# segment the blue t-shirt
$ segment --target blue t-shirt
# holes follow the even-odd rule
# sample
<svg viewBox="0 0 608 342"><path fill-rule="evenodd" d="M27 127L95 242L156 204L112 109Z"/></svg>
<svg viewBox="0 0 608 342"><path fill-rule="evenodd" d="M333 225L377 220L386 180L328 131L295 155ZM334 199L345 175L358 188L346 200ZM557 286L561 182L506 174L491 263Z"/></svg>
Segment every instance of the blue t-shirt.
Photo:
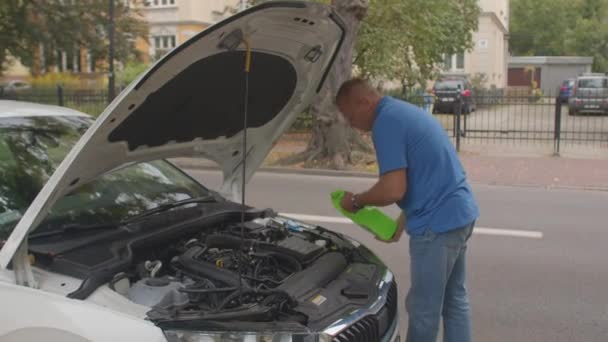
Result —
<svg viewBox="0 0 608 342"><path fill-rule="evenodd" d="M416 106L390 97L384 97L378 105L372 131L373 139L381 175L399 169L407 168L407 189L405 197L397 203L407 216L407 230L410 235L420 235L428 228L437 233L443 232L462 227L475 221L479 215L479 209L455 149L440 122L431 115Z"/></svg>

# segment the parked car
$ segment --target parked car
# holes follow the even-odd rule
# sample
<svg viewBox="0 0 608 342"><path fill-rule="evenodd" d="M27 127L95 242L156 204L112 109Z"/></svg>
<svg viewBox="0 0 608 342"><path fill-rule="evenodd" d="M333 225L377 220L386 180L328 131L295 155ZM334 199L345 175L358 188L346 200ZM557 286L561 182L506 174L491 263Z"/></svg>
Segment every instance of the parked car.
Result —
<svg viewBox="0 0 608 342"><path fill-rule="evenodd" d="M369 249L345 235L279 215L270 209L256 209L239 203L242 187L252 176L279 137L314 98L322 86L347 31L333 8L324 5L293 2L270 2L249 9L210 28L173 50L120 94L96 120L66 108L3 100L0 106L0 340L13 341L319 341L399 341L398 298L393 273ZM208 189L164 159L179 156L199 156L216 161L224 172L223 186L216 192ZM252 48L247 96L245 83L246 44ZM243 149L245 99L252 99L247 113L247 149Z"/></svg>
<svg viewBox="0 0 608 342"><path fill-rule="evenodd" d="M574 79L567 79L562 82L562 83L559 89L559 98L562 103L568 103L570 97L576 80Z"/></svg>
<svg viewBox="0 0 608 342"><path fill-rule="evenodd" d="M13 80L3 85L0 85L0 95L4 94L7 95L15 94L21 92L31 89L31 87L29 83L23 81L17 80Z"/></svg>
<svg viewBox="0 0 608 342"><path fill-rule="evenodd" d="M433 113L444 113L455 114L456 108L455 102L459 96L461 100L461 114L469 114L476 110L476 104L474 96L474 92L470 83L467 78L457 78L453 79L444 79L436 82L433 88L435 99L433 109Z"/></svg>
<svg viewBox="0 0 608 342"><path fill-rule="evenodd" d="M608 114L608 76L601 74L596 75L591 75L581 76L577 78L570 98L568 104L568 113L571 115L576 115L580 113L591 113Z"/></svg>

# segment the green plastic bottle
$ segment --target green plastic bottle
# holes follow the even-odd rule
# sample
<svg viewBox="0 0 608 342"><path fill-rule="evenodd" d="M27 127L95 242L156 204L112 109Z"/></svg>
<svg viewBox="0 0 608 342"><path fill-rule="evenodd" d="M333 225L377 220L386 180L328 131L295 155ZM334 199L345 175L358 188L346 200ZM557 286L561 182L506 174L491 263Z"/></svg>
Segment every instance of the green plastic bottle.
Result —
<svg viewBox="0 0 608 342"><path fill-rule="evenodd" d="M375 235L378 238L385 241L391 240L394 236L397 230L397 222L389 216L376 207L365 207L355 213L348 212L341 206L341 202L345 194L345 190L337 190L331 193L331 200L334 206L341 214L350 219L356 224Z"/></svg>

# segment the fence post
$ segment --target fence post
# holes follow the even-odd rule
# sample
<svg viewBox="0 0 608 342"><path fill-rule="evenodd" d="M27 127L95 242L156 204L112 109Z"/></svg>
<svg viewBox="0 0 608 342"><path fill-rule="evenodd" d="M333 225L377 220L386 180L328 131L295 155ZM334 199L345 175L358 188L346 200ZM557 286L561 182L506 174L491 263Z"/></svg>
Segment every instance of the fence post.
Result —
<svg viewBox="0 0 608 342"><path fill-rule="evenodd" d="M470 114L471 114L471 110L469 107L468 110L469 112L465 114L463 118L464 124L462 132L462 137L464 138L466 137L467 127L467 119Z"/></svg>
<svg viewBox="0 0 608 342"><path fill-rule="evenodd" d="M58 105L60 106L64 106L63 89L62 85L58 84L57 87L57 93Z"/></svg>
<svg viewBox="0 0 608 342"><path fill-rule="evenodd" d="M462 105L462 101L460 92L456 95L455 104L455 109L454 113L455 119L455 129L456 149L459 153L460 152L460 148L461 128L461 123Z"/></svg>
<svg viewBox="0 0 608 342"><path fill-rule="evenodd" d="M562 105L559 96L554 100L556 100L555 111L555 119L554 142L554 156L560 156L561 131L562 111Z"/></svg>

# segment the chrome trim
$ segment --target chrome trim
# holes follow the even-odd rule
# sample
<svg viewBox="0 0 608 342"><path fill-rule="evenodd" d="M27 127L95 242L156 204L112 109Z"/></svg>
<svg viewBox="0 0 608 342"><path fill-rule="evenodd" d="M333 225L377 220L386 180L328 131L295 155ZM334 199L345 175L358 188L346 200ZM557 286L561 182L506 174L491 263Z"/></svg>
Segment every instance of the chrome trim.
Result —
<svg viewBox="0 0 608 342"><path fill-rule="evenodd" d="M383 342L394 342L400 340L399 321L399 316L397 313L396 315L393 322L391 326L385 335L381 340Z"/></svg>
<svg viewBox="0 0 608 342"><path fill-rule="evenodd" d="M384 276L378 285L379 294L376 300L368 307L358 309L352 312L347 316L338 320L327 327L323 332L323 333L334 337L347 328L366 316L375 315L381 310L386 303L389 290L394 278L393 273L387 269Z"/></svg>

